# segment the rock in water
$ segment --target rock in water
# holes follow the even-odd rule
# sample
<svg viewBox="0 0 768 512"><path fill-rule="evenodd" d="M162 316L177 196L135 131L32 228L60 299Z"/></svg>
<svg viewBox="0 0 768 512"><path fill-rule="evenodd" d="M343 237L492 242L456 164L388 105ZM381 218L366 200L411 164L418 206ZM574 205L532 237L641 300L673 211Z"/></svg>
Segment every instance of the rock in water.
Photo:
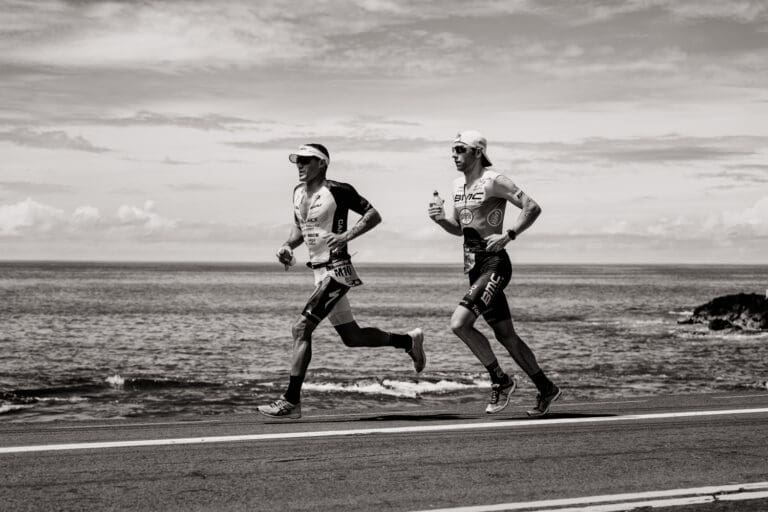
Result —
<svg viewBox="0 0 768 512"><path fill-rule="evenodd" d="M680 323L705 323L713 330L720 330L730 328L750 330L768 330L768 299L761 294L737 294L718 297L707 303L695 308L692 317Z"/></svg>

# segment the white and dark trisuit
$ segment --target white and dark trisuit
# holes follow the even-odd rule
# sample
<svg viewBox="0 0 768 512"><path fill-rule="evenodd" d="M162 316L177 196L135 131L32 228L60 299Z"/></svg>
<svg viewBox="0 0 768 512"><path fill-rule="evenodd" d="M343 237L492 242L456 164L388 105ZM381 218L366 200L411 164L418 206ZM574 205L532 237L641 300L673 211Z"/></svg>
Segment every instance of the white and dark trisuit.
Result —
<svg viewBox="0 0 768 512"><path fill-rule="evenodd" d="M453 195L454 218L462 229L464 240L464 272L468 274L470 287L459 304L469 309L477 316L483 315L489 324L511 318L508 304L503 290L511 279L512 269L510 259L505 249L495 252L487 252L485 236L502 233L507 200L497 193L496 181L500 174L487 168L471 187L467 188L463 176L454 180Z"/></svg>
<svg viewBox="0 0 768 512"><path fill-rule="evenodd" d="M316 287L304 309L302 315L318 323L327 316L333 326L351 322L354 318L346 294L350 287L362 284L352 264L346 247L336 251L331 251L323 235L330 233L338 234L347 231L348 214L350 210L362 215L373 207L366 199L359 195L351 185L327 179L324 185L308 199L305 184L300 184L294 189L293 198L295 223L300 229L309 253L308 266L314 270Z"/></svg>

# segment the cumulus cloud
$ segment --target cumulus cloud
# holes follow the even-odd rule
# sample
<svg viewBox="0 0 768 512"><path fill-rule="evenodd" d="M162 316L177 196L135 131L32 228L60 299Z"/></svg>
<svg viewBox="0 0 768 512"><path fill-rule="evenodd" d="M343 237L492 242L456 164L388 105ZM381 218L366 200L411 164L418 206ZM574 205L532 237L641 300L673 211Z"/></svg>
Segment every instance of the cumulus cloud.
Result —
<svg viewBox="0 0 768 512"><path fill-rule="evenodd" d="M121 205L113 215L104 215L98 208L86 205L77 207L70 215L61 209L29 199L13 204L0 206L0 237L26 237L35 238L41 235L64 239L69 237L82 238L91 236L97 238L109 238L113 236L129 237L142 237L166 234L177 228L179 222L161 215L155 211L155 204L147 200L143 206Z"/></svg>
<svg viewBox="0 0 768 512"><path fill-rule="evenodd" d="M685 214L662 216L652 222L615 219L596 229L572 229L567 234L571 236L592 236L596 235L613 237L630 236L640 238L674 240L703 240L720 241L729 240L749 243L753 238L768 238L768 195L749 206L700 215Z"/></svg>
<svg viewBox="0 0 768 512"><path fill-rule="evenodd" d="M721 229L725 230L726 232L742 234L746 236L755 235L753 236L768 237L768 195L747 208L725 211L719 214L713 214L705 223L704 227L714 233Z"/></svg>
<svg viewBox="0 0 768 512"><path fill-rule="evenodd" d="M38 234L48 233L62 226L67 221L64 211L47 205L36 202L29 198L24 201L11 205L0 205L0 236L7 237L19 236L27 233Z"/></svg>
<svg viewBox="0 0 768 512"><path fill-rule="evenodd" d="M118 208L116 218L121 226L132 226L144 228L150 232L154 232L162 230L171 229L176 226L176 221L163 217L154 211L155 206L153 201L146 201L143 207L124 205Z"/></svg>

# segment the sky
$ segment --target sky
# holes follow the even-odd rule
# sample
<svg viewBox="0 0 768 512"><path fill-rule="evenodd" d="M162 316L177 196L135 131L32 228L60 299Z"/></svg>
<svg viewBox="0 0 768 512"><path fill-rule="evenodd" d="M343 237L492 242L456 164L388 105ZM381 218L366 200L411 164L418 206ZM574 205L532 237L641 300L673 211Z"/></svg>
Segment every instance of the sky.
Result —
<svg viewBox="0 0 768 512"><path fill-rule="evenodd" d="M298 175L287 155L304 142L323 142L332 153L328 178L351 183L383 215L382 225L349 244L357 262L461 263L461 242L435 225L425 213L434 189L447 199L457 173L451 158L450 145L458 130L475 129L485 133L494 170L505 173L543 208L535 224L507 247L514 263L768 263L768 2L744 0L419 1L373 0L344 1L105 1L1 0L0 5L0 260L197 261L272 262L293 221L291 197ZM510 204L505 223L509 227L519 211ZM297 259L306 262L306 248L299 248Z"/></svg>

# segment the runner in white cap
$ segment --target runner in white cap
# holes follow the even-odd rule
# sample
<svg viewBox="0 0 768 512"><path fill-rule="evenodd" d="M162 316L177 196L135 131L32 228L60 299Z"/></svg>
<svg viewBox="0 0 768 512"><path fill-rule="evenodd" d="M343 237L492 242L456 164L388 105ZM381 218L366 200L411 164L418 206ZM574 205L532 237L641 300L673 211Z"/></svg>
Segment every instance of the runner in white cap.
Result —
<svg viewBox="0 0 768 512"><path fill-rule="evenodd" d="M326 174L330 159L328 150L322 144L304 144L288 159L297 166L300 182L293 191L294 223L286 241L277 253L277 259L287 267L294 263L293 250L305 242L309 252L308 266L314 270L316 287L292 330L294 342L289 384L284 395L270 404L258 407L259 412L268 416L286 418L297 418L301 416L300 392L311 358L311 335L319 323L327 316L345 345L351 347L380 347L387 346L404 349L412 359L416 372L421 372L427 363L423 347L424 332L418 327L406 334L395 334L372 327L361 328L354 319L346 293L351 288L362 284L351 261L347 248L347 243L373 228L382 221L378 211L350 185L327 179ZM347 220L349 209L362 216L351 228L347 229Z"/></svg>
<svg viewBox="0 0 768 512"><path fill-rule="evenodd" d="M496 338L507 350L515 361L532 380L538 389L537 405L527 412L531 416L547 415L551 403L561 396L561 390L545 376L529 346L515 332L504 290L511 278L512 268L505 246L514 240L535 221L541 211L539 205L505 176L488 168L492 165L487 155L487 141L480 132L469 130L458 134L453 143L452 154L457 170L464 175L454 181L453 192L454 218L446 218L442 205L429 205L429 216L447 232L464 238L464 266L470 282L470 287L451 317L451 327L455 334L464 341L489 372L492 383L490 400L486 408L487 414L497 413L505 408L517 385L516 378L505 373L500 366L487 338L473 326L478 316L483 316L494 332ZM510 229L503 230L505 209L508 202L522 209Z"/></svg>

